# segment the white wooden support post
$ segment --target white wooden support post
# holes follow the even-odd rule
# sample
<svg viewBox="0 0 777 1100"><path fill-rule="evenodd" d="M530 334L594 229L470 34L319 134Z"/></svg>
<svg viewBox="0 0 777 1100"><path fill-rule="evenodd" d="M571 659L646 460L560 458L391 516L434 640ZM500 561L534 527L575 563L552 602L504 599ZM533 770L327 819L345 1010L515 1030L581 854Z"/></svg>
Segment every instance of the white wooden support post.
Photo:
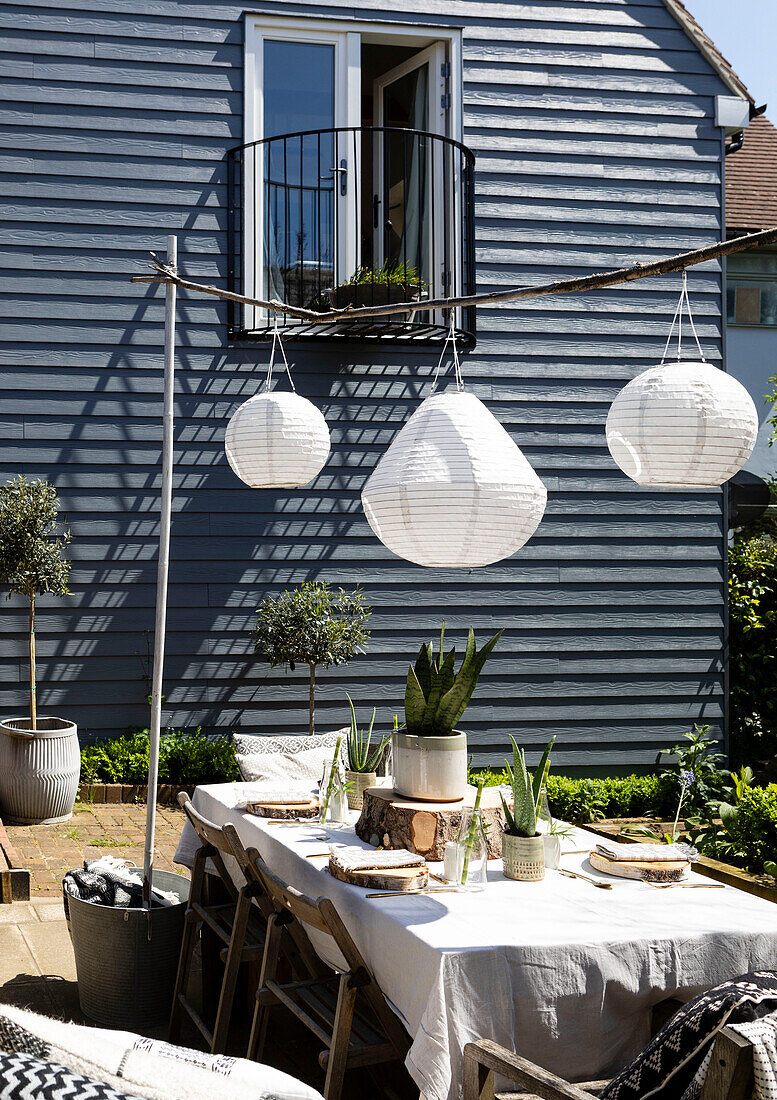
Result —
<svg viewBox="0 0 777 1100"><path fill-rule="evenodd" d="M146 907L150 907L151 883L153 870L157 791L163 680L172 501L174 404L174 370L176 303L176 284L168 282L166 286L165 313L163 430L160 526L157 579L155 636L152 684L147 808L144 859L143 897ZM177 238L171 235L167 239L167 264L177 271Z"/></svg>

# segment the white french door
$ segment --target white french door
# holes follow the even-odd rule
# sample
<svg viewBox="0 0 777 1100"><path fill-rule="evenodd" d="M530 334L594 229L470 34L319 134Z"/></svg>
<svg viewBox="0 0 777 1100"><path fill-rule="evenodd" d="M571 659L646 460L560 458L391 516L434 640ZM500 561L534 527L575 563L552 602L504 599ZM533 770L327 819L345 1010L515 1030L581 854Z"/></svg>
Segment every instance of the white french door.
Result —
<svg viewBox="0 0 777 1100"><path fill-rule="evenodd" d="M323 298L325 291L354 271L357 260L355 181L358 162L353 136L336 130L359 125L359 34L303 26L258 28L245 67L255 90L253 101L247 101L246 142L259 142L246 148L244 167L246 186L244 213L245 285L247 295L307 307ZM253 328L267 321L263 310L247 310L246 327Z"/></svg>
<svg viewBox="0 0 777 1100"><path fill-rule="evenodd" d="M373 81L374 126L414 131L410 134L387 132L378 143L374 159L373 204L374 252L379 267L384 264L418 278L433 296L442 291L442 254L439 245L444 229L441 163L436 163L444 153L440 143L427 141L421 134L445 135L447 120L445 63L446 53L442 42L435 43L379 76Z"/></svg>

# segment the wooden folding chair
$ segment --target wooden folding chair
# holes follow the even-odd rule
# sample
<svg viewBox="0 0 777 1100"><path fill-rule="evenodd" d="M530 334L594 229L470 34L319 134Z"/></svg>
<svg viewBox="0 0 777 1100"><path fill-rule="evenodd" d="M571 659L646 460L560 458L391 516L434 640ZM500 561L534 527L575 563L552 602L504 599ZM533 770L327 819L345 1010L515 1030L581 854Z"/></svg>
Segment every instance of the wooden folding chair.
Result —
<svg viewBox="0 0 777 1100"><path fill-rule="evenodd" d="M195 855L178 970L169 1027L169 1040L174 1043L179 1040L183 1011L192 1019L213 1053L223 1053L226 1045L240 964L262 959L268 917L274 910L255 875L239 889L234 883L223 861L223 854L233 855L236 849L241 850L246 864L247 856L233 827L234 838L228 840L223 829L201 816L195 809L188 795L182 791L178 799L201 843ZM214 1024L212 1031L188 999L187 988L197 933L207 928L225 945L220 954L225 963ZM229 900L214 904L208 901L208 860L214 868Z"/></svg>
<svg viewBox="0 0 777 1100"><path fill-rule="evenodd" d="M275 911L269 919L256 1003L247 1055L250 1059L261 1060L266 1039L270 1010L279 1005L286 1006L326 1047L318 1059L326 1072L324 1100L339 1100L346 1069L375 1066L384 1063L404 1060L409 1046L409 1039L366 964L331 900L325 897L313 900L284 882L268 868L254 849L248 849L248 856L255 875L274 904ZM278 964L284 942L290 940L296 946L307 939L303 925L330 937L345 961L345 970L333 970L317 957L311 965L312 977L282 983L278 978Z"/></svg>
<svg viewBox="0 0 777 1100"><path fill-rule="evenodd" d="M494 1093L495 1073L521 1086L520 1100L595 1100L608 1081L600 1081L574 1085L487 1039L466 1044L464 1051L464 1077L463 1100L494 1100L497 1096L505 1098L517 1097L515 1093ZM712 1059L699 1100L753 1100L753 1069L752 1046L741 1036L729 1028L724 1028L716 1035Z"/></svg>

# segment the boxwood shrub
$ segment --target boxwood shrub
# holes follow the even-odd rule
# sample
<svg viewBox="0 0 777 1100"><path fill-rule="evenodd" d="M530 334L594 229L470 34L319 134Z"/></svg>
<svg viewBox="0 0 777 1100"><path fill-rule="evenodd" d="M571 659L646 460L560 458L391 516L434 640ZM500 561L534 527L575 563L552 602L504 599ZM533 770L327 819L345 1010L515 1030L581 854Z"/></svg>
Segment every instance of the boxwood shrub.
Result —
<svg viewBox="0 0 777 1100"><path fill-rule="evenodd" d="M159 781L163 783L177 785L188 785L232 781L240 778L231 741L223 737L209 738L198 729L194 732L174 731L163 734L160 740ZM143 784L147 782L149 754L149 731L145 729L127 733L117 738L84 747L81 751L81 783L108 783Z"/></svg>

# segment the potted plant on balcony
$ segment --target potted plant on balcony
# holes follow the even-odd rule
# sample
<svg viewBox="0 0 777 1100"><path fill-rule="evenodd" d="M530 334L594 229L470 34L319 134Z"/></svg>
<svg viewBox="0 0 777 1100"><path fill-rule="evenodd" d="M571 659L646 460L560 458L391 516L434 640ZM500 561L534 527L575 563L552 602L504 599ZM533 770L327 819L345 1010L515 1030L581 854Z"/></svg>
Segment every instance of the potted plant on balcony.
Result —
<svg viewBox="0 0 777 1100"><path fill-rule="evenodd" d="M348 767L346 771L346 779L349 784L347 791L349 809L362 810L364 789L375 785L377 778L377 769L380 765L386 750L391 740L391 734L386 734L376 746L371 741L376 712L374 707L368 731L359 731L353 701L346 692L351 712L351 725L347 742L347 753Z"/></svg>
<svg viewBox="0 0 777 1100"><path fill-rule="evenodd" d="M256 650L264 655L272 667L288 666L293 672L298 662L309 666L309 735L315 733L315 696L316 670L318 666L328 667L345 663L358 653L365 652L369 634L364 625L372 611L364 602L359 587L351 594L342 589L332 589L326 581L305 582L296 589L286 590L278 596L267 596L257 610L258 621L254 633Z"/></svg>
<svg viewBox="0 0 777 1100"><path fill-rule="evenodd" d="M66 595L70 564L62 554L70 539L70 531L60 528L57 517L59 506L56 490L43 480L28 481L21 475L0 488L0 581L8 590L8 597L19 594L29 602L28 648L30 713L28 717L6 719L0 723L0 812L7 822L26 824L50 823L67 820L72 814L79 779L80 757L76 724L64 719L38 715L36 696L35 614L37 598L43 594Z"/></svg>
<svg viewBox="0 0 777 1100"><path fill-rule="evenodd" d="M374 305L381 305L420 300L425 284L416 268L407 264L392 264L387 261L379 268L364 266L358 268L347 282L325 292L333 308L357 308Z"/></svg>
<svg viewBox="0 0 777 1100"><path fill-rule="evenodd" d="M504 873L507 878L525 881L538 881L545 877L545 850L543 835L539 832L537 820L541 797L549 768L550 754L555 738L548 743L533 778L528 772L523 749L519 749L515 739L511 736L513 751L513 763L504 761L512 790L512 811L500 790L505 820L502 853Z"/></svg>
<svg viewBox="0 0 777 1100"><path fill-rule="evenodd" d="M478 652L474 632L470 627L464 659L457 673L454 668L456 653L455 648L444 655L445 623L441 628L439 657L435 662L432 643L422 645L415 663L408 671L405 696L405 727L392 735L394 790L404 797L429 801L455 801L464 798L467 780L467 735L456 728L471 698L483 667L502 634L501 629Z"/></svg>

